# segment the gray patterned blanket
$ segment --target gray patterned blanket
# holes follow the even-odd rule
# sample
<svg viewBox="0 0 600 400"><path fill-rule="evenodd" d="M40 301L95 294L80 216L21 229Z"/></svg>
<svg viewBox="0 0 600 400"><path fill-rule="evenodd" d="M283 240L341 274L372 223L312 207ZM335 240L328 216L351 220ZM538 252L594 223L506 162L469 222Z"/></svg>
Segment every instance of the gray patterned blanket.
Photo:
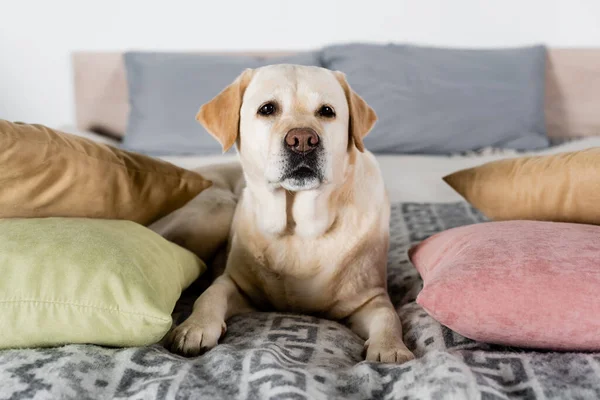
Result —
<svg viewBox="0 0 600 400"><path fill-rule="evenodd" d="M600 399L600 354L537 352L489 345L468 340L442 326L426 314L414 301L423 283L405 255L409 246L435 233L449 228L484 221L483 217L465 203L451 204L399 204L393 206L391 226L392 231L389 264L389 291L403 321L406 342L418 359L400 366L365 363L362 359L363 342L342 325L313 317L272 313L257 313L236 317L228 322L228 332L221 345L200 358L187 359L170 353L158 345L141 348L114 349L88 345L71 345L58 348L0 351L0 399L171 399L175 398L234 399L567 399ZM182 297L180 307L188 307L196 294Z"/></svg>

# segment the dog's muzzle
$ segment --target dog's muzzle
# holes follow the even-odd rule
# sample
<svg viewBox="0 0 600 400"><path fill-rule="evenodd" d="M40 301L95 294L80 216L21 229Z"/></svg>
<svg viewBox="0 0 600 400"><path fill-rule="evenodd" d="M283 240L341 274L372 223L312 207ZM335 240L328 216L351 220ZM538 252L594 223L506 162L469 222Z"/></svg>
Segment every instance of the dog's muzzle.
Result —
<svg viewBox="0 0 600 400"><path fill-rule="evenodd" d="M283 176L283 180L286 181L289 187L295 190L301 190L304 188L313 188L319 185L322 180L322 176L320 155L322 148L322 142L316 131L310 128L293 128L285 134L284 145L286 156L285 167Z"/></svg>

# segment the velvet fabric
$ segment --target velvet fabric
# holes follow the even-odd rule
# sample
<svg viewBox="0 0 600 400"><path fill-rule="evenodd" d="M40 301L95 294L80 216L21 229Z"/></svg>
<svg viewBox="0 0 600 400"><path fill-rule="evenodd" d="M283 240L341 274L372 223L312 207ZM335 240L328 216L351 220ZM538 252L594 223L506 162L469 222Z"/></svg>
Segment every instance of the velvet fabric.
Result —
<svg viewBox="0 0 600 400"><path fill-rule="evenodd" d="M491 162L475 167L455 172L443 178L446 183L489 218L495 220L536 220L593 224L600 224L600 147L595 147L579 151L558 153L550 155L510 158Z"/></svg>
<svg viewBox="0 0 600 400"><path fill-rule="evenodd" d="M212 184L195 172L180 168L170 163L91 141L91 140L57 131L43 125L18 123L0 120L0 218L73 217L129 220L146 225L179 208Z"/></svg>
<svg viewBox="0 0 600 400"><path fill-rule="evenodd" d="M123 221L75 218L0 219L0 326L2 330L0 337L0 349L56 346L74 343L94 344L108 346L141 346L155 344L168 332L172 324L171 314L180 295L207 267L195 254L168 241L149 229L130 221Z"/></svg>
<svg viewBox="0 0 600 400"><path fill-rule="evenodd" d="M409 250L410 259L423 278L424 286L416 301L436 320L462 335L475 340L513 346L559 350L600 350L600 227L580 224L534 221L506 221L482 223L451 229L432 236Z"/></svg>

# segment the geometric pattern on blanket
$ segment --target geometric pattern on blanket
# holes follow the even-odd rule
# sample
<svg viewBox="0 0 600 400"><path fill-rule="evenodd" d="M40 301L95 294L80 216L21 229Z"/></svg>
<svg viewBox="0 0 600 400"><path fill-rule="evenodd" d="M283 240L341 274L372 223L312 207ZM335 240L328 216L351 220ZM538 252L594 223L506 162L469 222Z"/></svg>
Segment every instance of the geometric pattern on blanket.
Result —
<svg viewBox="0 0 600 400"><path fill-rule="evenodd" d="M600 354L542 352L495 346L471 341L444 327L430 317L414 300L423 285L420 277L407 258L406 252L411 245L445 229L485 221L484 217L465 202L447 204L427 204L405 203L392 206L389 264L389 292L403 322L406 343L418 358L400 366L364 362L362 358L363 342L343 325L314 317L276 313L254 313L235 317L228 321L228 331L221 344L204 356L188 359L170 353L159 345L137 348L114 349L88 345L74 345L45 349L9 350L0 352L0 399L36 398L41 399L165 398L246 399L484 399L600 399ZM177 306L187 312L197 293L187 293Z"/></svg>

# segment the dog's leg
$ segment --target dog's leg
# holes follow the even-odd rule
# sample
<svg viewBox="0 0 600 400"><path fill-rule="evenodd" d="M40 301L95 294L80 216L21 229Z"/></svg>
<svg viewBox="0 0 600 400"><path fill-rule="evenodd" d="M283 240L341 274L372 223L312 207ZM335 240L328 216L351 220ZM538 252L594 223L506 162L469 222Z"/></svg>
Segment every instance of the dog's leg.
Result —
<svg viewBox="0 0 600 400"><path fill-rule="evenodd" d="M212 181L213 185L199 194L185 205L148 226L152 230L169 240L193 252L205 262L209 264L217 252L227 241L230 231L230 227L244 182L241 167L238 163L230 163L203 167L195 170L204 177Z"/></svg>
<svg viewBox="0 0 600 400"><path fill-rule="evenodd" d="M366 356L366 361L372 361L390 363L402 363L414 359L414 355L406 346L403 341L402 327L400 319L387 295L383 294L372 299L361 307L350 316L348 320L350 328L358 335L365 340Z"/></svg>
<svg viewBox="0 0 600 400"><path fill-rule="evenodd" d="M166 239L179 245L191 251L206 262L210 262L220 247L226 244L236 206L237 199L230 191L216 187L211 187L202 192L184 206L150 225L149 228L162 236Z"/></svg>
<svg viewBox="0 0 600 400"><path fill-rule="evenodd" d="M228 275L224 274L217 278L214 282L195 302L192 313L183 323L175 328L166 338L166 346L174 352L187 356L195 356L201 354L217 345L219 339L226 332L226 320L232 316L245 312L253 311L251 307Z"/></svg>

